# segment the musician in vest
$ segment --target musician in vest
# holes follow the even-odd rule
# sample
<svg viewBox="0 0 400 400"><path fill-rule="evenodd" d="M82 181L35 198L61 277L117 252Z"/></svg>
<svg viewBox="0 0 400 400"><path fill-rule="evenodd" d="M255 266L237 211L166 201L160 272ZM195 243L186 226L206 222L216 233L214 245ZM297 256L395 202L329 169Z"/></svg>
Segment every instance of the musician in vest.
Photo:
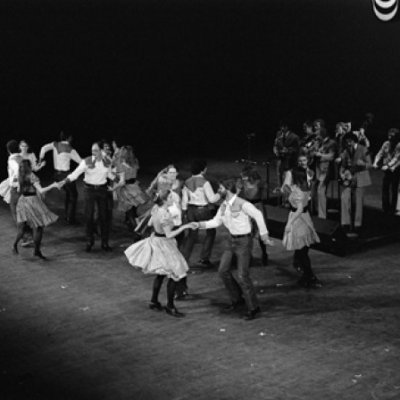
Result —
<svg viewBox="0 0 400 400"><path fill-rule="evenodd" d="M341 156L340 175L343 189L341 195L341 224L346 231L351 227L351 202L352 192L354 192L355 200L355 212L354 225L356 232L362 227L363 207L365 188L371 184L371 179L368 169L372 166L371 159L367 148L359 143L356 135L349 131L344 138L346 148Z"/></svg>
<svg viewBox="0 0 400 400"><path fill-rule="evenodd" d="M399 165L400 157L400 146L399 139L400 141L399 130L396 128L391 128L388 132L388 140L384 142L374 160L373 167L377 169L380 168L384 173L382 184L382 208L385 213L395 213L397 204L400 175L400 169Z"/></svg>
<svg viewBox="0 0 400 400"><path fill-rule="evenodd" d="M252 218L256 222L260 236L266 246L272 244L269 238L268 232L262 212L257 209L253 204L237 196L237 188L235 179L228 179L220 182L219 192L224 201L221 205L215 217L211 220L199 222L197 227L204 229L216 228L223 224L229 230L229 235L225 244L223 254L221 258L218 272L230 296L231 304L223 309L224 312L229 312L236 311L241 304L245 303L248 310L245 316L245 320L253 320L261 312L255 290L251 279L249 270L252 244ZM232 259L234 254L237 259L237 281L232 274Z"/></svg>
<svg viewBox="0 0 400 400"><path fill-rule="evenodd" d="M194 160L191 167L192 176L185 181L182 193L182 209L188 222L198 222L208 220L214 215L210 206L220 200L220 195L214 191L209 181L204 176L207 170L207 163L203 160ZM216 229L207 229L200 256L199 267L212 267L210 260L213 245L216 233ZM188 262L198 235L197 230L190 230L188 234L182 249L182 252Z"/></svg>
<svg viewBox="0 0 400 400"><path fill-rule="evenodd" d="M336 142L330 138L327 131L323 126L318 130L319 144L315 153L316 167L316 178L318 183L317 190L317 199L318 217L321 218L326 219L327 201L327 188L331 177L333 165L333 161L335 157L336 149Z"/></svg>
<svg viewBox="0 0 400 400"><path fill-rule="evenodd" d="M100 146L97 142L92 145L92 156L85 158L73 172L67 176L66 183L75 181L83 172L84 174L85 213L86 217L86 236L87 242L85 251L90 252L94 242L95 223L94 218L95 205L97 205L100 224L101 248L105 251L112 251L108 243L110 226L109 225L107 205L108 189L107 179L114 180L115 177L111 170L111 162L102 156Z"/></svg>
<svg viewBox="0 0 400 400"><path fill-rule="evenodd" d="M70 172L71 160L79 164L82 160L78 153L71 145L72 137L71 135L67 135L62 131L59 136L59 140L45 145L41 149L39 157L39 163L41 163L47 152L52 151L53 155L54 178L56 182L64 181ZM78 194L75 182L68 181L63 187L65 194L65 215L66 221L70 224L74 224L76 221L76 210Z"/></svg>

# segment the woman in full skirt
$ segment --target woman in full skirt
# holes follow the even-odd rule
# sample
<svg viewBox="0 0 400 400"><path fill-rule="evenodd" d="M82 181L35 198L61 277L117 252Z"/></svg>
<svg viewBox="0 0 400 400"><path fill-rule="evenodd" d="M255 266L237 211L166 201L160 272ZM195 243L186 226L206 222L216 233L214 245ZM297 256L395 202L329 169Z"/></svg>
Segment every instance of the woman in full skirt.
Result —
<svg viewBox="0 0 400 400"><path fill-rule="evenodd" d="M301 167L297 167L292 170L292 180L291 191L288 199L291 209L285 229L283 244L287 250L294 251L294 255L293 264L299 267L304 272L298 283L306 288L323 286L317 278L312 270L311 263L308 253L311 245L319 242L319 238L314 226L308 210L308 204L310 200L310 190L307 181L307 174L305 169Z"/></svg>
<svg viewBox="0 0 400 400"><path fill-rule="evenodd" d="M188 269L188 265L185 259L178 249L175 237L181 233L184 229L196 229L195 224L187 224L174 229L174 221L169 209L174 200L173 195L169 189L156 195L155 206L152 211L151 217L148 224L155 230L150 237L135 243L125 250L125 254L130 264L135 267L141 269L144 274L152 274L156 275L154 280L151 300L149 307L154 310L164 310L158 298L161 287L166 276L168 278L167 289L167 306L164 308L167 313L175 317L183 317L184 315L177 310L174 304L174 299L178 283L182 279L186 277Z"/></svg>
<svg viewBox="0 0 400 400"><path fill-rule="evenodd" d="M17 203L16 212L18 231L13 247L14 254L18 254L18 243L23 238L25 231L25 224L29 225L33 231L34 247L35 245L34 255L42 259L46 259L41 252L41 244L44 227L49 225L57 221L58 216L49 210L43 201L40 195L54 188L60 188L58 184L54 183L44 188L40 186L40 181L32 171L30 160L22 160L19 169L19 180L18 189L20 196Z"/></svg>

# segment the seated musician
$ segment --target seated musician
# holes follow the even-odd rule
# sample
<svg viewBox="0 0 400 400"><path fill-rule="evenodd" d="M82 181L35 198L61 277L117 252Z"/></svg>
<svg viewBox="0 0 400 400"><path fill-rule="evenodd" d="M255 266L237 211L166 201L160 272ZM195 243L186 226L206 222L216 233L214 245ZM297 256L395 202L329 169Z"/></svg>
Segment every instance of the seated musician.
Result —
<svg viewBox="0 0 400 400"><path fill-rule="evenodd" d="M348 233L352 224L351 215L351 200L353 192L355 199L354 227L357 234L362 226L363 210L363 204L365 188L371 184L370 174L368 170L371 166L371 159L367 148L359 143L356 135L350 132L344 137L345 149L341 155L340 174L342 187L341 200L341 224L345 231Z"/></svg>
<svg viewBox="0 0 400 400"><path fill-rule="evenodd" d="M388 132L388 140L385 141L375 157L373 168L384 170L384 175L382 183L382 208L384 212L392 214L396 212L396 208L398 197L398 191L400 176L400 140L399 129L395 128L391 128Z"/></svg>

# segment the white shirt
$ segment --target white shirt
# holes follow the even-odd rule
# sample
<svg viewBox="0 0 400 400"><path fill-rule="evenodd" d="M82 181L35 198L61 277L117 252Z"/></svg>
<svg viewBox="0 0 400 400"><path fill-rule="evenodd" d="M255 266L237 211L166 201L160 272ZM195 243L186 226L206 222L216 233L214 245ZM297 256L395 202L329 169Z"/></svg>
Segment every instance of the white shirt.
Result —
<svg viewBox="0 0 400 400"><path fill-rule="evenodd" d="M15 160L17 159L15 158L20 158L20 154L18 153L14 153L9 156L7 165L8 171L9 181L10 187L14 187L14 188L18 187L19 166L19 162Z"/></svg>
<svg viewBox="0 0 400 400"><path fill-rule="evenodd" d="M214 203L220 200L220 195L214 192L210 183L210 182L206 181L202 187L197 187L195 191L191 191L185 186L183 187L182 194L182 209L186 210L188 204L198 206L205 206L210 203ZM196 176L201 176L200 174Z"/></svg>
<svg viewBox="0 0 400 400"><path fill-rule="evenodd" d="M232 206L238 195L234 195L229 201L225 200L220 207L215 217L211 220L205 222L205 229L216 228L222 224L224 224L228 230L232 235L243 235L251 233L252 228L251 219L252 218L256 221L260 235L268 234L268 232L263 215L254 205L246 201L245 200L240 210L232 212Z"/></svg>
<svg viewBox="0 0 400 400"><path fill-rule="evenodd" d="M78 165L82 160L81 158L75 149L73 149L69 152L60 152L59 154L54 144L54 142L42 146L39 158L43 159L45 155L48 151L53 150L53 159L54 169L60 171L70 171L70 164L71 160L75 161ZM63 141L64 144L70 144L66 141Z"/></svg>
<svg viewBox="0 0 400 400"><path fill-rule="evenodd" d="M75 181L82 173L85 173L84 182L91 185L103 185L107 183L107 178L114 179L114 176L111 170L111 165L108 167L105 166L102 160L98 161L95 161L95 157L92 156L92 161L94 161L94 168L89 167L85 160L82 160L78 167L70 174L66 178L71 181Z"/></svg>

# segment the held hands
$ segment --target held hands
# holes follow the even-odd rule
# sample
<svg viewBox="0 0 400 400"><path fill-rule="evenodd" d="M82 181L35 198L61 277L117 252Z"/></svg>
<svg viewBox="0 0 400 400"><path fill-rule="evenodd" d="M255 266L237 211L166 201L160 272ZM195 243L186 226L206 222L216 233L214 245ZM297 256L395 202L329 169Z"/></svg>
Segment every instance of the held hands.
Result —
<svg viewBox="0 0 400 400"><path fill-rule="evenodd" d="M190 229L194 230L199 228L199 223L195 222L191 222L186 225L186 226Z"/></svg>
<svg viewBox="0 0 400 400"><path fill-rule="evenodd" d="M268 234L265 234L260 236L261 240L267 245L274 246L274 242L270 239Z"/></svg>

